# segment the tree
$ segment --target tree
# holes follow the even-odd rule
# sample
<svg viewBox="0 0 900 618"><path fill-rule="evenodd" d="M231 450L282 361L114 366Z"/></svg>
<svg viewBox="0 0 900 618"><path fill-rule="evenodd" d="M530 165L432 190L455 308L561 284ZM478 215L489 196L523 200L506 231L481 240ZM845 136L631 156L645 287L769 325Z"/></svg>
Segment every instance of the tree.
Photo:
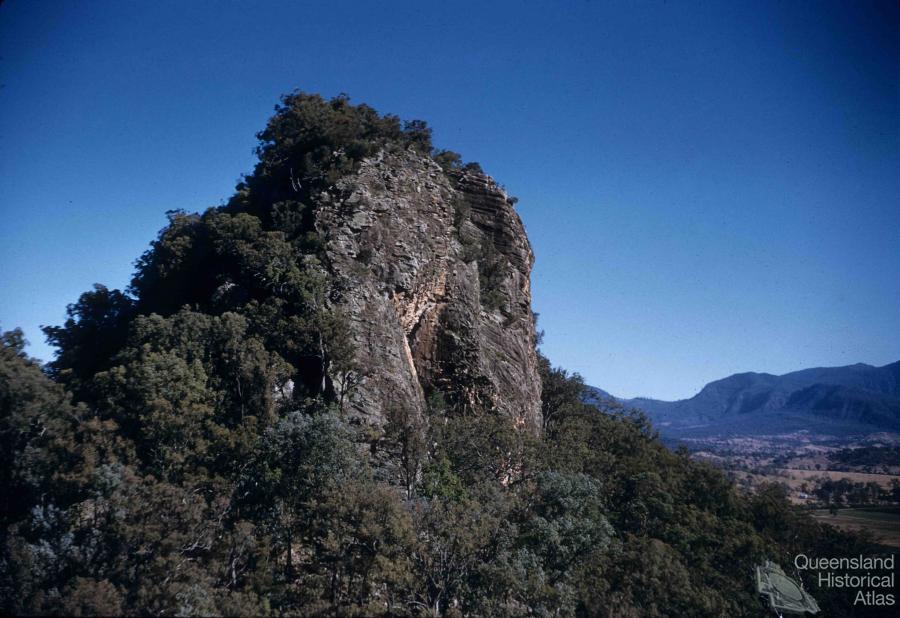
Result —
<svg viewBox="0 0 900 618"><path fill-rule="evenodd" d="M343 412L359 376L380 368L358 366L347 318L332 308L341 287L331 278L317 221L318 200L366 157L382 152L433 158L451 178L481 171L453 152L432 150L430 128L336 98L296 93L286 96L259 137L259 162L225 206L196 214L170 211L168 224L140 259L127 293L96 286L69 308L66 324L44 329L59 352L46 373L25 354L21 330L5 333L0 340L0 612L5 614L330 615L593 615L666 616L752 615L758 609L747 573L763 558L870 553L866 539L825 528L789 505L782 486L764 486L753 496L741 495L721 471L663 446L645 415L613 401L586 403L584 381L541 358L543 432L524 431L495 409L493 386L452 367L453 379L431 394L425 418L400 400L390 409L385 427L369 426ZM495 310L490 290L503 283L503 269L489 246L469 245L467 254L478 262L483 303ZM877 500L878 487L828 480L817 488L832 502ZM814 592L830 614L848 614L847 601L825 589ZM449 316L439 346L464 346L458 325ZM454 220L462 233L468 214L459 207Z"/></svg>
<svg viewBox="0 0 900 618"><path fill-rule="evenodd" d="M91 399L88 384L94 374L107 368L111 359L124 343L129 321L133 315L134 306L132 298L117 290L110 290L102 285L96 284L93 290L82 294L77 302L68 306L66 324L61 327L43 327L48 343L59 348L55 359L47 364L50 374L81 398Z"/></svg>

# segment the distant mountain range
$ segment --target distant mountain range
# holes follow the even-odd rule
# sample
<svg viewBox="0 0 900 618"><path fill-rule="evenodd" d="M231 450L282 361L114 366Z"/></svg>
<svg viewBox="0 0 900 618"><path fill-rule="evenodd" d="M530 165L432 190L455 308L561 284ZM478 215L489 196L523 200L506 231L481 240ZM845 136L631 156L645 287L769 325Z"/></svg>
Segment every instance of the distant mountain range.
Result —
<svg viewBox="0 0 900 618"><path fill-rule="evenodd" d="M862 363L842 367L806 369L778 376L765 373L740 373L709 383L696 396L683 400L670 402L646 398L618 399L627 406L641 409L648 414L663 436L680 437L714 435L762 435L806 429L822 433L841 435L900 430L900 361L881 367L875 367ZM589 400L610 397L608 392L590 386Z"/></svg>

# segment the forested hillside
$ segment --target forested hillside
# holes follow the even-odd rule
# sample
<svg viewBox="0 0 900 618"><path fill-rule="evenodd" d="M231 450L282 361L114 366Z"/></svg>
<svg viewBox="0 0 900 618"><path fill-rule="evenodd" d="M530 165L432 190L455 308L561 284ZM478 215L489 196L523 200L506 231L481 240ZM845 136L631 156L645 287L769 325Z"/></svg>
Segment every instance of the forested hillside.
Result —
<svg viewBox="0 0 900 618"><path fill-rule="evenodd" d="M752 567L767 558L790 566L794 554L851 555L872 550L862 540L836 532L791 509L777 486L743 497L718 470L663 447L645 418L606 400L598 406L583 404L584 383L535 354L533 330L515 331L531 313L517 255L531 255L484 218L484 191L451 212L455 269L470 272L456 299L444 292L397 306L401 323L406 307L441 305L449 317L479 314L467 320L426 319L386 354L406 359L425 403L422 408L380 403L378 410L364 410L374 396L352 398L355 385L375 382L384 366L366 364L357 317L335 273L337 227L358 231L354 209L327 208L333 225L323 226L324 204L354 204L346 182L374 169L372 161L428 160L435 175L434 196L461 186L492 187L476 164L464 165L456 153L434 150L425 122L405 122L340 97L330 100L302 93L286 96L260 137L259 163L224 206L196 214L176 212L138 263L132 284L125 292L97 286L71 306L66 324L45 331L60 353L45 369L26 356L21 330L4 333L0 353L0 456L3 462L0 610L3 614L201 615L435 615L759 616ZM806 582L828 615L847 615L854 596ZM540 375L541 396L527 402L528 387L512 391L512 365ZM395 274L390 261L372 261L387 240L346 267L361 277L381 268ZM534 407L517 415L508 402ZM385 193L396 190L383 169Z"/></svg>
<svg viewBox="0 0 900 618"><path fill-rule="evenodd" d="M848 435L895 431L900 427L900 361L879 368L861 363L848 366L805 369L778 376L765 373L741 373L708 383L692 398L676 401L664 401L641 397L623 400L623 404L644 410L667 436L755 435L804 430L841 435ZM594 397L609 397L606 392L592 386Z"/></svg>

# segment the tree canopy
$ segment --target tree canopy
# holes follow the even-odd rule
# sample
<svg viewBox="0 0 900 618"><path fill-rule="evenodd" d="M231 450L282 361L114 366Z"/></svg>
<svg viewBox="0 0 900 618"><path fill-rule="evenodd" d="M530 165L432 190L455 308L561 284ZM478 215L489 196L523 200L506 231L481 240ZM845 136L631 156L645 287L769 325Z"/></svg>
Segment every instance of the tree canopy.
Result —
<svg viewBox="0 0 900 618"><path fill-rule="evenodd" d="M662 446L645 417L608 400L599 407L583 403L583 381L541 359L543 429L538 436L487 410L462 410L437 391L430 393L428 418L418 420L397 409L380 435L343 417L329 374L354 365L343 316L327 307L328 281L311 215L318 194L379 149L409 149L434 158L450 173L466 168L457 154L433 149L427 124L380 115L368 106L296 92L284 99L260 137L259 162L226 205L195 214L176 212L137 264L131 287L124 292L97 286L69 308L66 323L44 331L60 351L45 371L25 354L21 330L3 333L0 349L0 447L3 507L0 535L0 612L5 614L258 615L753 616L757 613L751 566L767 557L786 562L793 551L862 551L862 541L816 524L771 487L752 497L739 494L720 471ZM840 613L842 599L813 589L822 606Z"/></svg>

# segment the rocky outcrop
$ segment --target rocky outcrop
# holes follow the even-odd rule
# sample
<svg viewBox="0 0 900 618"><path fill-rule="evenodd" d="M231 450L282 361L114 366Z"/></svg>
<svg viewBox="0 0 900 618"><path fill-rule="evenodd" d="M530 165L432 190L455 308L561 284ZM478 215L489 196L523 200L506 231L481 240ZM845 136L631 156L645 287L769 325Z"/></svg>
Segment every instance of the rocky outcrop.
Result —
<svg viewBox="0 0 900 618"><path fill-rule="evenodd" d="M325 243L325 259L332 283L331 303L348 319L357 371L328 375L348 415L379 426L396 410L424 414L427 398L436 392L462 410L493 411L513 417L517 425L535 430L540 426L540 386L535 349L534 317L530 304L530 272L534 258L522 224L505 192L485 175L463 171L445 173L432 159L411 152L384 154L363 161L357 173L338 182L330 193L322 195L316 213L317 229Z"/></svg>

